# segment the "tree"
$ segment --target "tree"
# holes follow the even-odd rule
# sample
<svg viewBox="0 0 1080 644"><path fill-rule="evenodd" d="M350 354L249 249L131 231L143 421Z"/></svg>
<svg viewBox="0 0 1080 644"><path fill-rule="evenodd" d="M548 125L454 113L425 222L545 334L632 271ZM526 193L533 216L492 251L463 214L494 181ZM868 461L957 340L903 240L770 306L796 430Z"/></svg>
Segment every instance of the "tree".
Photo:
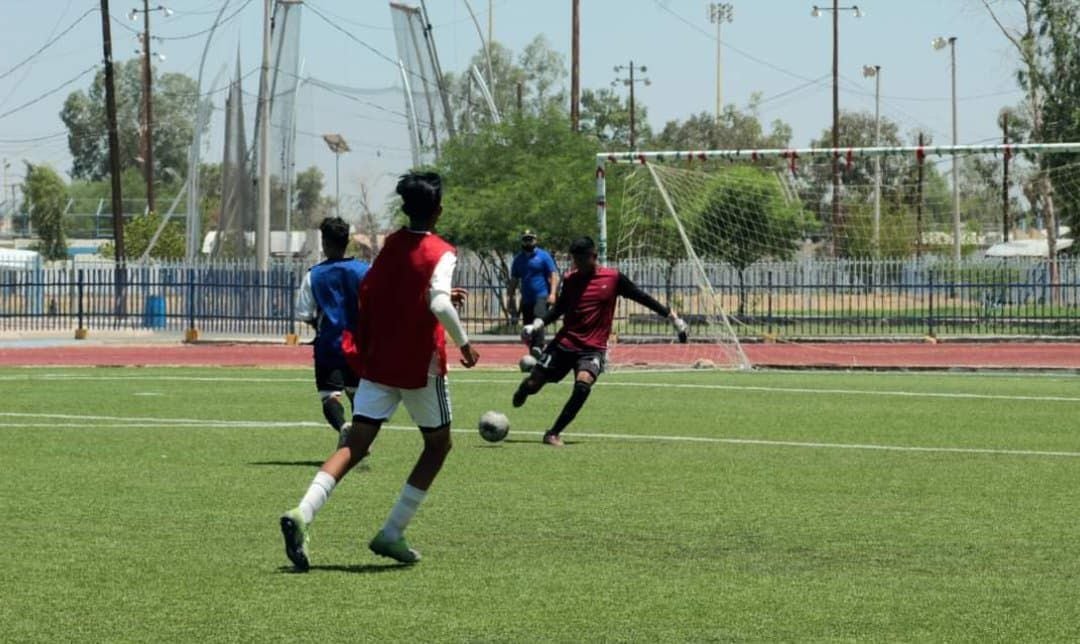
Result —
<svg viewBox="0 0 1080 644"><path fill-rule="evenodd" d="M64 213L67 201L66 187L59 175L50 167L43 165L35 165L27 162L25 180L22 188L24 193L26 206L29 210L32 224L39 237L38 250L47 261L68 258L65 230Z"/></svg>
<svg viewBox="0 0 1080 644"><path fill-rule="evenodd" d="M629 148L629 118L630 114L628 97L622 97L611 88L603 88L596 90L584 89L581 98L580 130L582 134L592 136L602 143L605 149ZM647 109L641 101L635 100L635 143L640 143L639 148L646 147L652 136L652 131L647 122Z"/></svg>
<svg viewBox="0 0 1080 644"><path fill-rule="evenodd" d="M295 175L294 185L296 210L299 216L293 218L293 226L300 224L304 227L316 225L324 217L327 210L327 202L322 196L322 191L324 187L324 176L321 170L314 165Z"/></svg>
<svg viewBox="0 0 1080 644"><path fill-rule="evenodd" d="M789 147L792 134L791 126L779 120L773 121L770 132L766 133L757 115L757 108L759 96L755 94L745 109L741 110L733 105L726 105L719 120L712 113L703 112L692 116L682 122L669 121L652 142L653 149L684 150L723 149L761 149Z"/></svg>
<svg viewBox="0 0 1080 644"><path fill-rule="evenodd" d="M191 141L198 101L196 82L186 75L174 73L155 74L153 81L154 118L153 133L155 169L169 168L177 179L186 175L188 148ZM68 95L60 115L68 130L68 145L73 158L71 176L76 179L101 180L109 175L109 163L104 94L104 72L98 72L88 91L78 90ZM143 110L141 61L137 58L115 64L118 139L120 150L120 165L122 169L143 169L140 136ZM155 179L164 184L170 181L168 172L155 172Z"/></svg>
<svg viewBox="0 0 1080 644"><path fill-rule="evenodd" d="M1002 23L989 0L983 0L983 4L1005 37L1016 50L1020 58L1017 80L1026 93L1025 111L1030 125L1030 139L1035 142L1075 141L1080 135L1080 43L1080 8L1077 3L1058 0L1018 0L1023 13L1023 26L1019 29L1009 27ZM1034 161L1038 171L1028 179L1024 189L1034 209L1044 217L1050 257L1055 257L1059 211L1071 213L1069 223L1075 229L1080 223L1080 198L1063 191L1055 191L1052 176L1055 168L1076 162L1076 154L1035 155Z"/></svg>
<svg viewBox="0 0 1080 644"><path fill-rule="evenodd" d="M455 244L473 251L492 272L498 284L505 284L509 277L508 255L518 248L520 231L525 227L536 230L547 247L557 249L566 248L574 237L595 233L595 196L593 184L585 178L593 175L595 168L596 141L571 132L567 115L555 108L538 115L514 115L499 125L484 126L468 137L459 137L447 143L436 169L443 175L445 214L439 223L440 232Z"/></svg>
<svg viewBox="0 0 1080 644"><path fill-rule="evenodd" d="M501 117L505 119L518 112L518 88L521 88L521 110L532 115L540 115L557 106L562 107L566 101L566 89L562 84L568 75L564 57L551 49L544 35L537 35L526 47L515 63L513 51L497 42L490 42L489 50L494 81L486 77L488 68L484 51L478 51L471 59L468 67L476 66L484 76ZM460 132L471 132L481 125L491 122L490 111L474 81L470 71L460 75L446 74L447 86L451 88L451 106Z"/></svg>
<svg viewBox="0 0 1080 644"><path fill-rule="evenodd" d="M739 275L739 316L745 312L744 272L749 266L763 258L789 259L798 248L803 228L801 208L795 203L789 203L776 176L768 171L749 166L735 166L720 173L706 189L700 215L700 226L714 242L705 247L704 252L735 267Z"/></svg>
<svg viewBox="0 0 1080 644"><path fill-rule="evenodd" d="M124 230L125 251L130 259L139 259L146 250L162 222L162 216L152 212L137 216L127 221ZM150 252L149 256L156 259L171 260L184 259L186 242L183 226L179 221L174 219L166 224ZM115 256L115 248L112 242L108 242L100 247L98 251L100 255L111 258Z"/></svg>

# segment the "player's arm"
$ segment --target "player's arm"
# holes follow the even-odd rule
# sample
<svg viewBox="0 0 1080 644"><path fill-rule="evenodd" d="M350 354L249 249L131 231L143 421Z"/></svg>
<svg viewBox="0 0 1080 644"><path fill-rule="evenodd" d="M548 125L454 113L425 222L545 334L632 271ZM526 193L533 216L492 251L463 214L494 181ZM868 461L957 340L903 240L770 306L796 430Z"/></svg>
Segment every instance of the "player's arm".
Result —
<svg viewBox="0 0 1080 644"><path fill-rule="evenodd" d="M472 367L478 362L479 354L472 348L451 296L453 291L452 284L452 277L456 262L456 254L447 251L440 259L433 273L429 287L428 294L429 309L436 316L446 329L454 343L458 346L462 356L461 363L467 367Z"/></svg>
<svg viewBox="0 0 1080 644"><path fill-rule="evenodd" d="M295 306L295 315L296 319L303 321L316 328L319 312L319 308L314 296L311 281L311 275L310 271L305 274L297 294Z"/></svg>
<svg viewBox="0 0 1080 644"><path fill-rule="evenodd" d="M559 276L557 266L550 254L546 254L546 259L548 274L549 290L548 301L549 305L554 303L557 298L557 291Z"/></svg>
<svg viewBox="0 0 1080 644"><path fill-rule="evenodd" d="M618 295L643 305L659 315L670 320L678 336L680 342L687 342L688 325L678 315L676 311L664 305L642 290L620 271L616 291Z"/></svg>
<svg viewBox="0 0 1080 644"><path fill-rule="evenodd" d="M567 311L568 305L566 299L565 292L559 294L555 302L542 317L535 318L532 323L525 325L521 334L523 341L530 341L533 335L562 316Z"/></svg>

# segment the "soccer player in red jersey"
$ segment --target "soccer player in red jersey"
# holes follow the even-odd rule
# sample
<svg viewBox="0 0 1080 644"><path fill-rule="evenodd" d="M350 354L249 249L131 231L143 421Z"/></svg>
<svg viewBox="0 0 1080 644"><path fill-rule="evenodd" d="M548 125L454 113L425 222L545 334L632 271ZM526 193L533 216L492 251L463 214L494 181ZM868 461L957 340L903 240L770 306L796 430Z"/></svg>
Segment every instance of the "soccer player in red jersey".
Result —
<svg viewBox="0 0 1080 644"><path fill-rule="evenodd" d="M562 316L563 326L545 349L537 364L523 380L513 396L513 407L521 407L530 395L537 393L547 382L560 382L571 369L576 373L572 394L551 428L543 436L543 443L557 447L564 446L560 434L575 417L589 396L593 384L603 370L608 338L611 332L617 296L630 299L671 320L681 342L687 342L687 325L676 313L641 290L626 276L617 270L599 265L595 245L591 238L583 237L574 241L570 248L574 269L565 276L561 292L552 308L542 317L525 326L522 335L527 339Z"/></svg>
<svg viewBox="0 0 1080 644"><path fill-rule="evenodd" d="M461 290L451 288L451 278L456 262L455 248L432 231L441 211L441 179L436 173L408 173L396 185L410 224L389 236L360 286L355 366L361 378L354 398L352 426L346 433L345 443L326 460L297 507L282 516L280 522L288 558L298 570L308 570L308 527L338 482L367 454L383 423L402 402L423 435L423 449L384 525L368 546L375 553L405 563L419 562L420 554L409 546L404 537L405 530L441 468L451 447L451 408L447 385L446 333L450 335L460 351L462 364L470 369L480 358L470 344L453 302L462 298Z"/></svg>

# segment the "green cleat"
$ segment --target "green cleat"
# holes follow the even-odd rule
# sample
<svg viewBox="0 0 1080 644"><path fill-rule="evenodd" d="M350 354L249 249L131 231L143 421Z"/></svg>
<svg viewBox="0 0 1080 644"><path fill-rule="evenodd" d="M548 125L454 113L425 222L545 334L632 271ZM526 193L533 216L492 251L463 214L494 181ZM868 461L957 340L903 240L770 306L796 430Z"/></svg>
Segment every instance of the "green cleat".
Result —
<svg viewBox="0 0 1080 644"><path fill-rule="evenodd" d="M309 568L309 562L306 550L309 540L307 525L299 508L294 508L281 516L280 523L282 534L284 538L286 555L293 564L296 570L300 572L306 572Z"/></svg>
<svg viewBox="0 0 1080 644"><path fill-rule="evenodd" d="M399 562L410 564L418 562L422 557L419 552L410 548L407 542L403 536L396 540L392 540L386 535L384 531L380 531L369 543L369 549L374 553L378 555L394 559Z"/></svg>

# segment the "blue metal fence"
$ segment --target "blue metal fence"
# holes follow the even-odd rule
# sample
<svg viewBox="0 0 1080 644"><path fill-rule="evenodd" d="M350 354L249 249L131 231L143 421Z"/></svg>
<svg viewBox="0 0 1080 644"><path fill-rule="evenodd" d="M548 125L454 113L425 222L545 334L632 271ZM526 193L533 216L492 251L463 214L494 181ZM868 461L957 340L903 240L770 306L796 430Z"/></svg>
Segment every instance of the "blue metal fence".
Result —
<svg viewBox="0 0 1080 644"><path fill-rule="evenodd" d="M998 336L1059 337L1080 336L1080 260L1041 261L972 259L957 265L947 260L899 261L828 260L755 264L741 273L728 265L707 263L702 266L714 292L708 296L699 287L699 268L688 262L637 261L618 264L639 286L687 317L699 337L720 332L717 310L726 311L737 334L745 338L775 335L791 338L844 337ZM129 266L119 272L110 264L15 268L0 268L0 331L99 329L136 329L177 332L195 328L203 335L243 335L277 337L308 330L295 321L295 295L307 266L281 263L262 273L244 262L210 264L161 264ZM519 325L507 315L505 283L496 272L462 253L455 282L471 292L461 314L469 334L515 334ZM621 300L616 311L616 332L623 336L669 336L668 324L634 302Z"/></svg>

